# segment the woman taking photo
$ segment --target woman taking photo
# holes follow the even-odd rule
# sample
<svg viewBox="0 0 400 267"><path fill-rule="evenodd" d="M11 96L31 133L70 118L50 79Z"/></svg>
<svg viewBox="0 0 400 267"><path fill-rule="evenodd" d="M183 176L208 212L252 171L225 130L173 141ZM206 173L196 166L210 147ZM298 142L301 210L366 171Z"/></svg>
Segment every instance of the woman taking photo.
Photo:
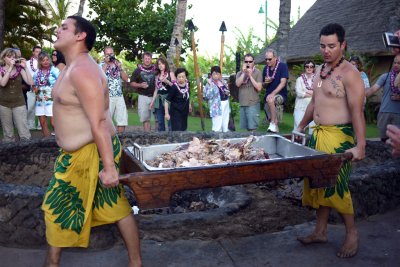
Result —
<svg viewBox="0 0 400 267"><path fill-rule="evenodd" d="M47 53L41 52L38 57L38 69L35 73L33 78L34 84L33 90L36 95L36 100L35 115L39 117L39 119L42 129L43 136L47 137L51 135L48 127L47 118L50 117L50 121L53 128L53 117L52 109L53 105L52 90L60 72L58 68L52 66L50 59Z"/></svg>
<svg viewBox="0 0 400 267"><path fill-rule="evenodd" d="M29 85L33 84L32 78L28 70L26 72L26 60L22 58L17 58L16 51L12 48L5 48L0 55L0 116L3 133L3 141L14 141L14 125L17 129L20 140L30 140L31 135L27 125L27 110L22 88L22 79Z"/></svg>
<svg viewBox="0 0 400 267"><path fill-rule="evenodd" d="M315 63L311 60L306 60L304 64L304 72L297 79L295 88L296 92L296 96L294 112L294 130L296 130L299 124L304 116L306 109L312 98L313 92L312 88L315 76ZM309 129L309 134L312 134L313 131L311 127L316 123L312 122L308 125Z"/></svg>
<svg viewBox="0 0 400 267"><path fill-rule="evenodd" d="M170 71L169 66L167 60L163 57L159 57L156 62L156 87L154 93L153 98L150 104L150 110L155 109L156 119L158 123L158 131L166 131L165 122L165 111L164 107L165 105L165 100L171 87L176 79L174 73ZM168 123L169 127L170 129L170 123Z"/></svg>

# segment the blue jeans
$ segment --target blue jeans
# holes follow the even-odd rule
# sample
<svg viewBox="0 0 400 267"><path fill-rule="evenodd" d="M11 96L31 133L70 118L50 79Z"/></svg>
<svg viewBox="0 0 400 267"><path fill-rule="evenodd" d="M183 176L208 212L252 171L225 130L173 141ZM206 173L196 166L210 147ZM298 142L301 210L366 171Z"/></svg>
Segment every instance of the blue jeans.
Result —
<svg viewBox="0 0 400 267"><path fill-rule="evenodd" d="M166 131L165 122L165 111L164 107L160 105L160 107L159 108L155 108L155 112L157 120L158 126L158 131ZM171 130L171 123L172 122L168 121L168 128L170 132Z"/></svg>

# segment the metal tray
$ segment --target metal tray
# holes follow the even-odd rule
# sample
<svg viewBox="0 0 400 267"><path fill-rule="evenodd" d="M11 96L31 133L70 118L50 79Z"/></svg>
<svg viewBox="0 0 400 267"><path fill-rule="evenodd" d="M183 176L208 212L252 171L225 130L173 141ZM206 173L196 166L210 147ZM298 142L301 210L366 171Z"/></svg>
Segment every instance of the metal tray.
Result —
<svg viewBox="0 0 400 267"><path fill-rule="evenodd" d="M279 135L273 135L255 136L256 140L250 145L254 148L263 148L265 152L269 155L270 159L245 161L249 163L253 162L272 161L279 160L285 158L299 158L308 156L321 155L326 153L321 152L291 141ZM151 171L169 170L178 169L193 169L201 167L203 168L209 166L228 166L234 163L223 163L194 167L184 167L166 168L152 167L145 162L148 160L152 160L157 156L172 151L178 147L189 143L187 142L183 143L165 144L160 145L142 146L136 143L132 146L127 148L130 153L140 162L141 162L146 170ZM224 139L233 144L246 140L246 138L234 138L230 139ZM222 141L221 139L216 141Z"/></svg>

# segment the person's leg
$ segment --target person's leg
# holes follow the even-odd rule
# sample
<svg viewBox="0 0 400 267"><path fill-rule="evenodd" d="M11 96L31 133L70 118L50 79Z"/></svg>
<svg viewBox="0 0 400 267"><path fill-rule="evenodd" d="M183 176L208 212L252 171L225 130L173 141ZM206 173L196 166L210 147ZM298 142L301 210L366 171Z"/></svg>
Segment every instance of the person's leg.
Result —
<svg viewBox="0 0 400 267"><path fill-rule="evenodd" d="M165 125L165 110L163 106L161 106L161 99L160 101L160 105L158 109L156 109L157 120L158 124L158 131L164 131L166 130Z"/></svg>
<svg viewBox="0 0 400 267"><path fill-rule="evenodd" d="M141 266L141 258L140 247L138 227L137 226L136 221L132 215L130 215L117 222L117 225L124 241L126 247L128 251L129 261L129 267L137 267Z"/></svg>
<svg viewBox="0 0 400 267"><path fill-rule="evenodd" d="M358 232L355 226L354 215L352 214L341 214L344 221L345 226L346 230L346 236L343 244L341 248L337 253L337 256L341 258L347 258L352 257L357 254L358 246L358 242L359 238L358 236Z"/></svg>
<svg viewBox="0 0 400 267"><path fill-rule="evenodd" d="M246 111L247 107L245 107L241 106L240 109L240 128L244 130L248 130L247 124L247 120Z"/></svg>
<svg viewBox="0 0 400 267"><path fill-rule="evenodd" d="M60 266L61 255L62 249L58 247L49 246L46 257L44 265L44 267L56 267Z"/></svg>
<svg viewBox="0 0 400 267"><path fill-rule="evenodd" d="M3 134L3 141L14 141L14 126L12 117L13 117L12 113L12 109L4 106L0 106L0 118L2 126Z"/></svg>
<svg viewBox="0 0 400 267"><path fill-rule="evenodd" d="M275 123L273 124L277 124L276 117L275 111L276 113L275 106L275 98L271 99L273 100L267 100L267 104L270 112L270 122Z"/></svg>
<svg viewBox="0 0 400 267"><path fill-rule="evenodd" d="M45 116L39 116L39 120L42 130L43 136L46 137L50 136L50 133L48 127L47 121L47 117Z"/></svg>
<svg viewBox="0 0 400 267"><path fill-rule="evenodd" d="M258 102L258 104L251 106L248 107L247 120L249 131L256 131L259 126L260 114L260 105Z"/></svg>
<svg viewBox="0 0 400 267"><path fill-rule="evenodd" d="M304 111L299 109L294 109L294 114L293 112L294 120L294 125L293 129L296 130L304 115Z"/></svg>
<svg viewBox="0 0 400 267"><path fill-rule="evenodd" d="M217 132L221 132L222 130L222 117L221 115L217 115L212 118L212 131Z"/></svg>
<svg viewBox="0 0 400 267"><path fill-rule="evenodd" d="M122 96L120 97L115 97L115 103L114 119L117 126L117 132L120 133L124 132L125 130L125 128L128 124L128 115L126 106L124 98Z"/></svg>
<svg viewBox="0 0 400 267"><path fill-rule="evenodd" d="M328 241L327 236L327 225L330 211L330 207L321 206L317 209L316 224L314 231L310 235L302 237L298 237L297 240L301 242L301 243L305 245L315 243L324 243Z"/></svg>
<svg viewBox="0 0 400 267"><path fill-rule="evenodd" d="M35 108L36 96L34 92L30 91L28 91L27 94L27 118L28 128L31 129L36 129L35 122Z"/></svg>
<svg viewBox="0 0 400 267"><path fill-rule="evenodd" d="M227 100L221 102L222 110L222 132L228 132L229 130L228 128L229 124L230 114L230 110L229 101Z"/></svg>
<svg viewBox="0 0 400 267"><path fill-rule="evenodd" d="M27 113L25 105L23 105L12 109L13 117L14 124L17 129L20 140L27 140L31 139L31 134L27 125Z"/></svg>

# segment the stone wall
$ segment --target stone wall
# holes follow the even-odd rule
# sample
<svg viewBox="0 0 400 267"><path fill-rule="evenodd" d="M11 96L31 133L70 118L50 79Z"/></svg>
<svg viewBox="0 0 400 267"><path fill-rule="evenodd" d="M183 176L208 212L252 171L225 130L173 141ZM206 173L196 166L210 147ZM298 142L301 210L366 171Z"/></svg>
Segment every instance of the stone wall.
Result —
<svg viewBox="0 0 400 267"><path fill-rule="evenodd" d="M0 144L0 245L11 246L27 246L32 247L45 245L45 227L43 219L43 214L40 208L45 191L50 178L54 162L58 152L58 148L53 137L48 139L12 144ZM400 204L400 167L400 159L393 159L388 150L381 142L373 142L367 141L367 158L363 162L355 164L351 178L350 187L353 195L354 205L359 218L386 211L394 208ZM249 133L227 133L229 134L177 132L173 133L123 133L120 137L124 147L130 146L135 142L142 145L183 142L189 141L195 136L208 139L213 138L217 139L226 138L245 137ZM92 232L90 248L104 248L112 245L118 237L117 232L113 226L96 227Z"/></svg>

